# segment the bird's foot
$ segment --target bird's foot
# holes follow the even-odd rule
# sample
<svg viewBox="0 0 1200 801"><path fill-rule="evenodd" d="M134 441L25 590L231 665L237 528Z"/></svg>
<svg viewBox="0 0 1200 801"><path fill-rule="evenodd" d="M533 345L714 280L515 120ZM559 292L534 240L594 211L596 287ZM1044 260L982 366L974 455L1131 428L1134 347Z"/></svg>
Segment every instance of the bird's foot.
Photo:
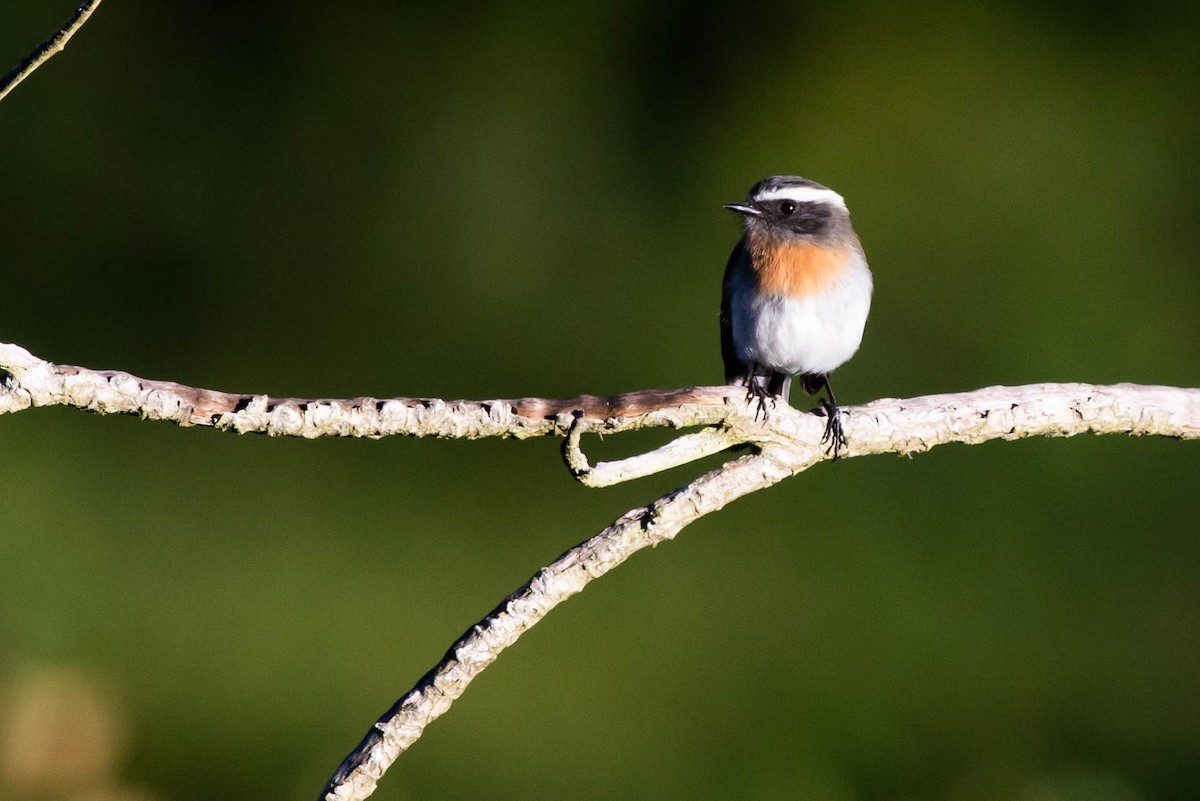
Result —
<svg viewBox="0 0 1200 801"><path fill-rule="evenodd" d="M768 402L773 409L776 398L770 393L765 385L750 379L747 383L747 403L756 402L754 418L756 422L760 419L765 423L768 417Z"/></svg>
<svg viewBox="0 0 1200 801"><path fill-rule="evenodd" d="M839 458L841 448L848 444L842 423L842 414L840 409L837 405L826 399L820 399L820 406L827 418L825 430L820 443L827 446L825 452L832 455L833 460Z"/></svg>

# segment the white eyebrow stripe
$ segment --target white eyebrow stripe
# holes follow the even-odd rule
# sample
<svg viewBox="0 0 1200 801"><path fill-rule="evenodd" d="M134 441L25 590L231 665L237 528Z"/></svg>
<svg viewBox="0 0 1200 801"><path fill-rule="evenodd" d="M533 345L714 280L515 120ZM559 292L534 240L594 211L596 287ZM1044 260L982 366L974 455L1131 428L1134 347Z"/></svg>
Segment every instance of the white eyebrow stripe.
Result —
<svg viewBox="0 0 1200 801"><path fill-rule="evenodd" d="M787 199L800 203L813 202L824 202L846 208L844 197L830 189L798 186L785 187L760 192L754 196L753 200L759 202L765 202L774 200Z"/></svg>

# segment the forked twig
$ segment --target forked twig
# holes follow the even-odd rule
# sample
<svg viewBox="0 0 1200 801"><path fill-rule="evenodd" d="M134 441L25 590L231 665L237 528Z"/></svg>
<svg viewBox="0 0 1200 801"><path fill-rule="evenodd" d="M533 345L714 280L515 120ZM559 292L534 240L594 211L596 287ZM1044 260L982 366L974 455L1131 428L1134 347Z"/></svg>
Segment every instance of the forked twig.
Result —
<svg viewBox="0 0 1200 801"><path fill-rule="evenodd" d="M549 611L641 549L673 538L684 526L734 500L803 471L827 458L819 442L825 425L819 417L779 405L765 428L751 438L760 453L735 459L646 506L628 512L603 531L547 566L459 639L436 666L378 720L333 776L320 797L326 801L361 801L369 796L388 767L421 736L426 726L446 711L475 677ZM993 387L972 392L899 400L885 400L847 409L849 443L843 458L885 452L909 453L952 442L969 443L1034 436L1070 436L1081 433L1157 434L1182 439L1200 439L1200 390L1130 385L1045 384L1011 388ZM617 463L589 468L580 448L581 428L572 428L564 444L568 465L576 475L649 474L653 455L632 456L628 469ZM736 420L676 440L699 440L708 431L714 442L738 441ZM707 451L707 444L688 444L684 450Z"/></svg>

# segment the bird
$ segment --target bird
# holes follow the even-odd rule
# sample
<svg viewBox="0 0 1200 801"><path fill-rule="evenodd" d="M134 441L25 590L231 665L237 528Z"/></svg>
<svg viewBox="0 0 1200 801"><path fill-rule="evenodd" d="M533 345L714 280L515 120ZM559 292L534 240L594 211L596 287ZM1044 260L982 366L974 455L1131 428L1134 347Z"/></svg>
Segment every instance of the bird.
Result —
<svg viewBox="0 0 1200 801"><path fill-rule="evenodd" d="M821 442L836 460L846 441L839 408L828 377L859 350L874 290L872 275L843 197L832 189L802 177L783 175L766 178L752 186L745 201L723 206L743 217L744 233L733 250L724 273L719 321L726 384L746 386L748 398L758 399L758 413L767 416L767 401L788 400L793 377L799 377L805 393L817 395L823 388L829 398L818 401L827 421Z"/></svg>

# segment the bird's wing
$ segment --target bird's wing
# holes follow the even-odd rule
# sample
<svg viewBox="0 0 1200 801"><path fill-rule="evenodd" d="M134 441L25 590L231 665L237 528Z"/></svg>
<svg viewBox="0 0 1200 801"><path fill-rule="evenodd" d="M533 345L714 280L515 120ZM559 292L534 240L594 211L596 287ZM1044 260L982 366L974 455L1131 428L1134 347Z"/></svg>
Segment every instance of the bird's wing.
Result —
<svg viewBox="0 0 1200 801"><path fill-rule="evenodd" d="M722 358L724 363L725 381L731 384L745 381L749 373L749 368L735 355L732 330L731 301L733 277L735 268L739 261L746 257L746 239L743 235L732 252L724 274L722 290L722 298L719 316Z"/></svg>

